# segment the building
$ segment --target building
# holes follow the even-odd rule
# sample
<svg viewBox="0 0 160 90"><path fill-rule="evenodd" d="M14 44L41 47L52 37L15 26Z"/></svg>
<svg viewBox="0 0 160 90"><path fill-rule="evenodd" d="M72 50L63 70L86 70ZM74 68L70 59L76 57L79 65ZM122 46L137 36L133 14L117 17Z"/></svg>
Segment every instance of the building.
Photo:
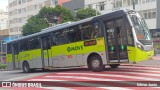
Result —
<svg viewBox="0 0 160 90"><path fill-rule="evenodd" d="M0 30L3 30L8 28L8 12L6 12L2 10L0 10Z"/></svg>
<svg viewBox="0 0 160 90"><path fill-rule="evenodd" d="M78 9L86 7L90 7L100 12L101 14L112 11L113 7L113 1L111 0L71 0L69 1L64 3L61 5L69 9L70 11L71 9L72 14L76 14L75 13Z"/></svg>
<svg viewBox="0 0 160 90"><path fill-rule="evenodd" d="M88 7L92 7L92 8L97 10L102 14L110 12L114 10L116 10L122 8L133 9L134 4L132 3L135 3L135 10L139 12L146 20L147 23L149 27L149 29L159 29L160 27L160 11L157 10L160 8L160 0L71 0L71 1L64 3L63 2L63 6L71 10L74 15L76 11L77 10L81 8Z"/></svg>
<svg viewBox="0 0 160 90"><path fill-rule="evenodd" d="M13 38L21 36L22 26L27 22L27 18L28 19L32 16L37 14L40 10L41 8L45 6L48 7L53 7L58 4L60 4L60 5L64 2L70 1L68 0L8 0L9 6L8 5L9 17L9 33L10 37L15 37Z"/></svg>
<svg viewBox="0 0 160 90"><path fill-rule="evenodd" d="M6 48L4 44L3 43L5 42L3 41L5 37L6 39L9 35L8 30L8 12L6 12L2 10L0 10L0 63L5 63L6 58L5 60Z"/></svg>
<svg viewBox="0 0 160 90"><path fill-rule="evenodd" d="M160 0L115 0L114 3L114 8L123 8L134 9L140 13L141 15L142 16L143 16L147 23L149 27L149 29L159 29L160 27L158 24L160 24L160 20L159 22L160 18L159 19L158 15L159 17L158 8L160 8L160 5L157 3L160 3Z"/></svg>
<svg viewBox="0 0 160 90"><path fill-rule="evenodd" d="M0 30L0 63L6 63L6 56L5 58L6 52L6 45L3 43L5 43L4 39L9 37L9 30L7 29L2 29L4 30Z"/></svg>

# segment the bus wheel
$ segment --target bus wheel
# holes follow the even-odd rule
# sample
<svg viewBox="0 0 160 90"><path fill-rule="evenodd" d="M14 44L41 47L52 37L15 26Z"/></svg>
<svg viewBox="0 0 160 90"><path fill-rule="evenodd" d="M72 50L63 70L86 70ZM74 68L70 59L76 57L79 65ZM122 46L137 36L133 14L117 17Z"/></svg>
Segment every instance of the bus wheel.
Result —
<svg viewBox="0 0 160 90"><path fill-rule="evenodd" d="M108 66L112 67L110 68L116 68L121 64L112 64Z"/></svg>
<svg viewBox="0 0 160 90"><path fill-rule="evenodd" d="M28 62L24 62L22 68L23 68L23 72L26 73L30 72L30 68Z"/></svg>
<svg viewBox="0 0 160 90"><path fill-rule="evenodd" d="M96 72L100 72L103 71L104 68L101 57L97 55L95 55L91 57L90 60L90 65L89 65L92 70L92 71Z"/></svg>

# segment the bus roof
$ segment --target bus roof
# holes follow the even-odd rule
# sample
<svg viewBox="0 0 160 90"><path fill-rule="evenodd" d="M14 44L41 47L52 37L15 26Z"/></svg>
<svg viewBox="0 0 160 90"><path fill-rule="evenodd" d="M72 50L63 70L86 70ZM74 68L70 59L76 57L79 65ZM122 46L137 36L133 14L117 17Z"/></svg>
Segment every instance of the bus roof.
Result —
<svg viewBox="0 0 160 90"><path fill-rule="evenodd" d="M21 40L33 37L44 34L54 31L68 27L80 24L86 22L90 21L97 17L106 15L119 11L121 11L126 12L131 10L125 9L119 9L121 10L112 11L112 12L101 15L99 15L85 19L79 21L71 22L70 22L59 24L55 26L49 27L41 30L41 32L39 32L26 36L21 37L17 39L7 42L7 43L5 44L10 43Z"/></svg>

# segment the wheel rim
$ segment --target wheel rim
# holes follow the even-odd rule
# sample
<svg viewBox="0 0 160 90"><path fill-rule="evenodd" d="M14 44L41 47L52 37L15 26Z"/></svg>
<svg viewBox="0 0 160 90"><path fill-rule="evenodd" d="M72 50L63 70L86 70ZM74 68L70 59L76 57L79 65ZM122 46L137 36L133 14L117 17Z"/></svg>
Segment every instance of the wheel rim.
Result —
<svg viewBox="0 0 160 90"><path fill-rule="evenodd" d="M93 60L92 65L93 68L98 68L100 63L98 60Z"/></svg>

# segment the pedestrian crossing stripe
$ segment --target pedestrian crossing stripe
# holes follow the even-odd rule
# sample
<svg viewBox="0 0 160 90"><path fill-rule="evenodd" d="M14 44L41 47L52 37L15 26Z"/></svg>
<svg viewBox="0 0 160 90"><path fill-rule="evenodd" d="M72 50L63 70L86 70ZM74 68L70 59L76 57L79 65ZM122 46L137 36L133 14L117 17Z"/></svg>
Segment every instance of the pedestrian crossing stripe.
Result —
<svg viewBox="0 0 160 90"><path fill-rule="evenodd" d="M102 72L93 72L84 70L79 70L80 68L77 69L77 72L75 69L66 71L64 72L52 72L48 74L43 75L27 79L24 81L47 81L52 83L52 85L47 85L43 87L39 88L36 89L39 90L61 90L81 90L86 89L93 90L91 89L100 90L141 90L160 90L160 87L138 87L134 86L133 88L132 82L139 82L146 81L144 82L153 81L160 81L160 68L158 67L146 66L126 65L122 65L118 67L120 68L113 69L106 67L106 70ZM132 83L127 83L130 82ZM128 85L129 87L126 86ZM119 87L114 87L117 86ZM34 88L33 90L35 90ZM160 86L160 83L159 84Z"/></svg>

